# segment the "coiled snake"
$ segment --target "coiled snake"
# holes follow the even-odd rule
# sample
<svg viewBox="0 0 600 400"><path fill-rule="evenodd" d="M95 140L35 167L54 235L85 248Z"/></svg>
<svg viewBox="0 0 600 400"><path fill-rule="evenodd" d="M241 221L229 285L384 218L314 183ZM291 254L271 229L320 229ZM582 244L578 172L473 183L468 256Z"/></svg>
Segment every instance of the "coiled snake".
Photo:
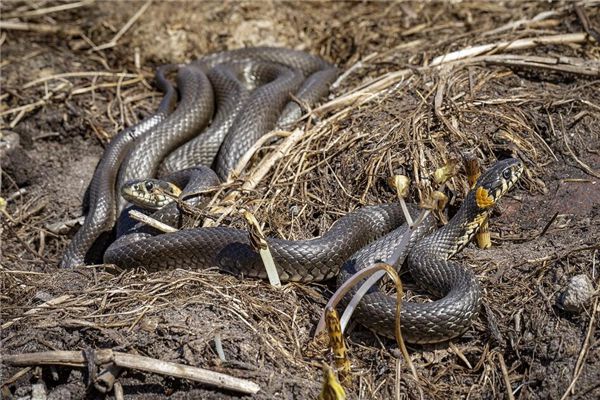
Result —
<svg viewBox="0 0 600 400"><path fill-rule="evenodd" d="M162 121L145 130L135 127L127 135L125 155L109 147L95 173L92 186L104 175L116 176L115 172L105 173L109 166L118 168L120 177L117 187L132 179L138 181L125 185L124 195L149 196L164 183L147 180L158 172L183 188L184 195L201 187L215 185L230 173L236 161L259 136L274 127L287 124L302 112L297 103L287 103L290 92L310 104L318 101L336 75L335 68L315 57L285 49L262 48L219 53L178 69L179 104L171 114L170 86L164 77L165 72L176 67L168 66L159 71L158 77L167 93L159 111ZM448 259L466 245L498 199L512 187L524 169L519 160L507 159L497 163L480 177L457 213L445 227L434 231L434 220L429 218L416 229L406 250L409 271L417 283L441 299L428 303L402 302L402 336L409 342L422 343L443 341L461 334L469 327L479 308L481 299L479 286L472 272ZM343 282L356 271L389 258L406 230L401 207L395 203L360 208L340 219L323 236L309 240L291 241L279 239L267 239L282 280L307 282L329 279L339 274L338 281ZM251 245L248 232L228 227L184 229L174 233L158 234L147 228L136 227L111 245L104 254L104 262L126 267L143 267L153 270L176 268L216 268L245 277L267 277L260 258ZM391 338L394 332L395 301L373 287L355 311L360 323ZM99 229L93 206L85 222L63 259L64 267L81 264L104 227ZM181 217L176 204L170 204L152 215L163 222L176 223ZM95 226L95 239L82 240L86 226ZM91 206L102 204L91 189ZM196 135L212 118L213 123L201 135ZM197 164L213 165L216 172L202 166L187 168ZM215 92L218 112L212 117ZM227 94L232 92L239 102L234 101ZM111 199L115 210L122 208ZM115 184L113 179L111 189L114 193Z"/></svg>

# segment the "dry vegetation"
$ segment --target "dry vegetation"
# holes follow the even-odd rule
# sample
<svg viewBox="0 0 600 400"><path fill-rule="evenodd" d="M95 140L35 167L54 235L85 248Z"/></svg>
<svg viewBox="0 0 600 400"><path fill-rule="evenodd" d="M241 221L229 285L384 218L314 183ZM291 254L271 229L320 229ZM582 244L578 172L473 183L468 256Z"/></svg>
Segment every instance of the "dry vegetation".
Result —
<svg viewBox="0 0 600 400"><path fill-rule="evenodd" d="M1 309L2 355L60 350L110 349L214 370L256 382L263 389L252 398L316 398L321 388L321 365L332 360L326 349L312 344L312 333L334 285L287 285L277 290L262 282L244 280L210 271L119 271L109 266L92 266L71 271L58 270L57 263L71 236L93 168L110 136L153 111L161 95L152 88L153 68L165 62L186 62L208 52L249 45L280 45L306 50L336 63L344 72L327 101L309 113L293 133L258 150L232 188L242 190L232 203L217 195L215 205L251 209L270 234L288 238L305 238L322 233L341 215L361 206L394 200L394 193L385 180L398 172L413 178L413 200L429 188L431 172L448 160L472 151L487 165L510 154L524 160L527 174L502 203L491 224L494 247L486 252L469 246L459 257L479 274L486 304L473 329L451 343L408 347L419 378L413 380L393 343L357 326L348 337L354 385L347 391L352 398L481 398L597 398L600 394L600 342L597 293L577 315L557 308L555 299L574 275L586 274L598 289L597 263L600 238L600 2L584 2L321 3L239 2L53 2L39 1L1 3L1 109L3 144L21 142L10 151L2 150L2 197L7 200L2 216ZM91 395L96 368L1 366L2 396L24 398L41 389L50 398L80 398ZM184 380L128 370L114 387L128 398L231 398L236 394ZM450 211L455 210L468 186L462 174L449 182ZM244 225L236 211L220 217L222 224ZM219 360L214 338L220 337L226 361ZM402 276L411 291L410 276Z"/></svg>

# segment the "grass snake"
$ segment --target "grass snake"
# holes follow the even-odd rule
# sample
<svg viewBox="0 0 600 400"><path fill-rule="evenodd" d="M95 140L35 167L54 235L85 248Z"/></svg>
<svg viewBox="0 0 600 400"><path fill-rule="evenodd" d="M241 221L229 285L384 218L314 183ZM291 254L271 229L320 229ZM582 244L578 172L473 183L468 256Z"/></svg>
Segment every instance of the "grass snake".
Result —
<svg viewBox="0 0 600 400"><path fill-rule="evenodd" d="M61 263L66 267L83 264L99 237L113 228L115 215L125 207L125 200L116 201L115 188L124 187L125 195L149 195L168 180L183 188L183 195L203 187L216 185L230 173L236 162L261 135L278 126L286 126L303 112L300 104L290 100L290 93L310 105L322 97L337 74L334 67L318 58L301 52L275 48L252 48L213 54L187 65L165 66L157 72L157 80L166 94L157 113L146 121L117 135L108 147L94 174L90 188L90 211L83 226L74 238ZM406 250L408 269L417 283L440 299L426 303L403 302L401 322L404 339L415 343L439 342L460 335L470 326L479 309L481 298L480 288L472 272L449 259L467 244L496 202L518 179L524 168L519 160L509 159L498 162L482 175L448 224L436 230L433 218L427 218L415 231ZM325 280L337 276L339 284L362 268L388 259L407 229L399 204L382 204L360 208L342 217L322 237L295 241L272 238L267 239L282 280L307 282ZM266 274L258 253L253 249L247 231L226 227L183 229L174 233L158 234L150 228L136 225L111 245L104 254L103 261L127 268L144 267L150 270L217 267L224 271L246 277L266 278ZM373 287L358 306L356 313L361 323L386 336L393 337L395 318L395 300ZM176 203L170 203L154 213L153 217L169 224L178 225L183 217ZM180 101L173 110L173 87L163 76L176 69ZM166 179L157 181L149 180L157 174ZM201 201L197 196L190 203Z"/></svg>

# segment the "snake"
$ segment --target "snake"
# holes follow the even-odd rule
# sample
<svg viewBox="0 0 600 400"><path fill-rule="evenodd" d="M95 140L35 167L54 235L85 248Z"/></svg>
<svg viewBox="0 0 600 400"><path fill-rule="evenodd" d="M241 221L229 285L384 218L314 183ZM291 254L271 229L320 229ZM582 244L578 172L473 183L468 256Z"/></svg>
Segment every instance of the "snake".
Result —
<svg viewBox="0 0 600 400"><path fill-rule="evenodd" d="M89 187L88 213L85 218L82 226L77 232L70 243L61 260L60 267L66 268L85 264L86 258L98 259L93 253L98 252L98 247L103 247L101 243L108 241L108 237L114 226L117 216L117 191L115 185L118 174L118 166L122 163L135 141L164 120L173 108L177 100L177 95L173 86L164 75L173 67L169 65L158 68L156 75L156 83L159 89L164 92L164 96L155 113L145 120L122 131L113 138L107 146L101 159L96 168ZM101 244L96 246L96 242Z"/></svg>
<svg viewBox="0 0 600 400"><path fill-rule="evenodd" d="M277 127L288 127L302 115L304 107L310 107L328 92L329 85L337 75L337 68L315 56L298 51L276 48L248 48L212 54L188 64L167 65L157 70L157 83L165 95L156 113L139 124L120 133L110 143L96 169L90 185L90 209L80 230L69 245L61 263L64 268L87 263L94 255L93 246L116 228L120 237L103 252L102 261L125 268L145 267L149 270L214 268L243 277L266 279L266 271L247 231L224 226L205 228L182 229L173 233L159 233L148 227L124 222L128 202L146 207L159 208L152 217L169 224L180 226L182 216L180 204L195 206L202 203L202 196L194 195L231 177L237 161L260 136ZM428 216L412 233L405 254L409 271L418 284L439 299L426 303L402 302L401 327L405 340L415 343L429 343L443 341L460 335L471 325L481 304L481 290L472 272L449 259L468 243L499 198L513 186L523 171L523 164L514 158L496 163L480 177L456 214L444 227L437 229L434 218ZM336 277L340 285L358 271L376 262L388 260L408 230L403 209L398 203L364 206L341 218L322 236L304 240L266 239L282 281L311 282L327 280ZM376 332L392 338L395 325L395 300L373 286L356 310L360 322ZM169 198L181 196L182 201L157 204L154 193L169 193ZM177 93L166 75L176 73ZM410 207L414 219L419 210ZM119 187L123 196L114 195Z"/></svg>
<svg viewBox="0 0 600 400"><path fill-rule="evenodd" d="M472 271L449 259L470 241L497 202L515 183L522 174L523 165L519 160L510 158L496 163L479 178L457 212L444 227L436 229L433 217L427 218L413 230L409 242L400 258L406 256L408 269L414 281L439 299L428 303L402 302L401 313L401 330L404 340L413 343L432 343L444 341L458 336L470 327L479 310L481 302L481 289ZM401 204L391 203L363 207L342 217L323 236L305 240L287 240L268 237L267 242L282 281L310 282L326 280L337 276L339 286L357 272L373 264L388 261L408 230ZM250 278L266 278L266 272L259 254L252 244L249 233L244 230L221 226L184 229L173 233L155 234L147 233L134 240L117 241L110 246L104 256L104 262L127 268L143 267L151 271L180 268L187 269L203 269L216 267L227 273ZM131 200L138 199L140 205L167 205L157 211L160 221L171 223L177 218L177 205L167 200L180 194L193 193L199 189L196 183L201 176L209 185L219 181L213 171L192 169L179 171L174 190L169 180L143 180L131 182L123 188L123 194ZM365 296L355 312L357 320L376 332L388 337L394 337L396 305L395 299L374 286ZM413 219L417 218L418 209L413 206L409 209Z"/></svg>
<svg viewBox="0 0 600 400"><path fill-rule="evenodd" d="M255 47L213 53L187 64L171 64L157 68L156 84L165 94L156 112L141 122L117 134L109 144L95 170L89 186L89 210L82 225L69 244L60 262L61 267L67 268L99 262L115 231L120 235L133 224L123 216L127 203L117 192L125 183L132 180L150 178L158 173L165 175L190 166L200 164L214 167L221 178L229 176L240 157L257 138L276 128L286 128L301 116L305 106L309 107L329 92L329 86L338 75L336 67L320 58L301 51L274 47ZM178 92L166 76L176 72Z"/></svg>

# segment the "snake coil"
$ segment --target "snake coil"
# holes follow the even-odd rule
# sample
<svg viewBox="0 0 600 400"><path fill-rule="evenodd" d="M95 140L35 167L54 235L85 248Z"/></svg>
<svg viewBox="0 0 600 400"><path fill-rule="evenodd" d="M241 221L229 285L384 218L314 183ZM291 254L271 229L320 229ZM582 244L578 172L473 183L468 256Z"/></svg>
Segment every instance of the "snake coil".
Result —
<svg viewBox="0 0 600 400"><path fill-rule="evenodd" d="M94 242L114 226L114 216L125 207L125 200L116 201L115 188L124 186L129 193L155 187L147 181L158 173L184 188L183 195L217 184L231 172L237 161L260 136L277 126L285 126L302 114L298 103L289 101L291 93L311 105L326 93L337 72L335 68L316 57L287 49L257 48L237 50L210 55L189 65L164 67L156 77L166 94L159 111L145 122L118 135L109 146L92 179L90 213L65 254L62 264L68 267L83 263ZM524 169L519 160L507 159L497 163L481 176L454 217L441 229L435 230L435 222L429 217L412 233L407 251L408 268L415 281L440 299L426 303L403 302L401 318L403 336L408 342L423 343L443 341L461 334L470 326L479 309L481 298L480 288L472 272L449 259L467 244L498 199L512 187ZM329 279L339 274L337 282L342 283L359 270L389 258L407 230L401 208L398 204L384 204L361 208L341 218L322 237L296 241L267 239L282 280L307 282ZM261 278L267 277L260 257L253 248L246 231L225 227L183 229L173 233L157 234L147 227L126 227L120 231L130 231L105 250L103 261L126 268L143 267L153 270L177 268L217 268L233 274ZM395 320L395 301L377 288L371 288L355 311L361 323L386 336L393 337ZM177 224L181 218L178 208L173 203L155 212L154 217L166 223ZM164 77L165 71L176 69L180 101L171 113L173 88ZM147 182L126 185L131 180Z"/></svg>

